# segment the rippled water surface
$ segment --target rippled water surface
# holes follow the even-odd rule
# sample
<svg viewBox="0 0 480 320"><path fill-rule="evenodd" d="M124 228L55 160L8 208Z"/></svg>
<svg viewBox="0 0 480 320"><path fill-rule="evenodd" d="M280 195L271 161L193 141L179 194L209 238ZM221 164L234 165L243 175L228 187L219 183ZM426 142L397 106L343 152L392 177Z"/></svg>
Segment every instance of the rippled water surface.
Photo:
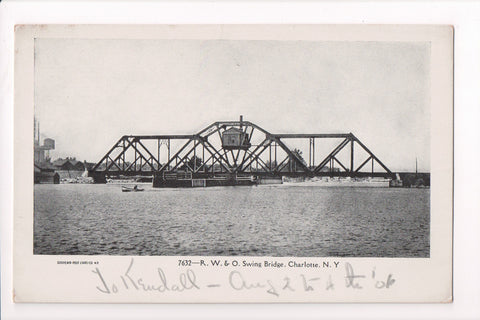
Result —
<svg viewBox="0 0 480 320"><path fill-rule="evenodd" d="M347 187L290 186L224 187L185 189L154 189L144 184L145 192L121 193L121 185L88 185L63 184L59 185L35 185L34 228L34 254L179 255L235 255L258 256L299 256L404 257L429 257L430 189L361 188Z"/></svg>

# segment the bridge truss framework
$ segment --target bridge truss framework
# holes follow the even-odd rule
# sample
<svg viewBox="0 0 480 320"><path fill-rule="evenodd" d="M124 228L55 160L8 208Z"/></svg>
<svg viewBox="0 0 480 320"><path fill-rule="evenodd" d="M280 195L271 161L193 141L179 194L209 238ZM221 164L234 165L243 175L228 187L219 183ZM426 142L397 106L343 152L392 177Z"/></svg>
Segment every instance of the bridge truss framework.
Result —
<svg viewBox="0 0 480 320"><path fill-rule="evenodd" d="M88 173L96 182L103 183L110 177L152 176L180 172L188 173L195 177L210 177L221 175L287 176L295 177L300 176L310 177L319 176L344 177L376 177L395 178L395 176L375 154L369 149L352 133L330 134L272 134L259 126L248 121L220 121L212 124L195 134L189 135L123 135ZM231 127L239 129L248 136L248 146L236 149L230 149L222 147L222 134ZM319 163L315 161L319 143L327 139L336 139L340 141ZM299 149L287 147L299 141L309 145L305 161ZM359 162L355 155L357 148L363 152L363 158ZM344 153L342 161L338 155ZM345 151L349 154L345 161Z"/></svg>

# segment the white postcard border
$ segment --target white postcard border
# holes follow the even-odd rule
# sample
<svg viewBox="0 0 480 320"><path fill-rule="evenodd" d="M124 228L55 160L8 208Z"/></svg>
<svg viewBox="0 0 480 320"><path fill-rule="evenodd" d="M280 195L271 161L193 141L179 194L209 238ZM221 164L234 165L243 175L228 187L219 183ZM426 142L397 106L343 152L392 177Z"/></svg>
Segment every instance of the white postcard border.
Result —
<svg viewBox="0 0 480 320"><path fill-rule="evenodd" d="M15 92L14 211L14 277L15 301L20 302L247 302L448 302L452 300L452 224L453 82L453 28L446 26L288 26L231 26L60 26L45 25L41 26L18 26L16 30ZM105 274L123 273L132 261L128 257L94 256L80 256L58 257L33 255L33 192L26 192L33 187L33 172L23 170L31 167L33 156L33 74L33 39L37 37L100 38L156 38L160 36L166 38L208 39L212 38L243 39L276 39L384 41L432 41L431 105L432 178L431 197L431 255L429 259L345 258L316 258L315 261L339 261L343 267L349 261L360 273L369 273L374 266L378 272L383 271L396 277L396 283L388 293L375 289L359 291L340 288L333 294L289 294L277 296L263 292L238 293L228 289L199 294L197 290L172 293L156 294L124 290L115 295L105 295L96 289L98 279L92 276L92 267L87 265L72 267L56 264L60 260L98 260ZM135 257L136 272L149 275L161 264L166 274L177 276L186 270L174 266L180 257ZM213 283L217 277L228 279L231 268L225 268L215 272L198 271L197 277L202 277L202 285ZM256 282L267 281L265 275L252 270L244 270ZM311 275L307 269L289 271L292 276ZM268 270L270 276L282 279L284 271ZM242 260L243 257L206 257L205 260L216 259ZM288 263L290 258L271 258ZM343 271L333 276L343 280ZM254 258L261 261L266 259Z"/></svg>

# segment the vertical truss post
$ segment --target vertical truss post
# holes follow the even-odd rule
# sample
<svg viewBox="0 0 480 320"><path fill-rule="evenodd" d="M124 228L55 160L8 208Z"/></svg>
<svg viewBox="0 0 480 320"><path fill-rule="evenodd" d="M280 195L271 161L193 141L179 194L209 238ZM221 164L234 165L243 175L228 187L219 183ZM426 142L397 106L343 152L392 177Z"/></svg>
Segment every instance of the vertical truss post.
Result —
<svg viewBox="0 0 480 320"><path fill-rule="evenodd" d="M125 171L125 156L126 152L125 143L125 139L123 139L123 161L122 170Z"/></svg>
<svg viewBox="0 0 480 320"><path fill-rule="evenodd" d="M157 139L158 152L157 155L158 162L160 163L161 159L160 160L160 156L161 140L159 139ZM158 167L157 170L159 169Z"/></svg>
<svg viewBox="0 0 480 320"><path fill-rule="evenodd" d="M314 140L316 138L311 137L309 140L309 166L310 168L315 165L314 155L315 151L315 147Z"/></svg>
<svg viewBox="0 0 480 320"><path fill-rule="evenodd" d="M268 165L270 172L272 168L272 146L270 143L269 148L269 167Z"/></svg>
<svg viewBox="0 0 480 320"><path fill-rule="evenodd" d="M197 145L196 143L194 144L193 157L194 162L193 167L194 167L193 169L195 173L196 169L196 151Z"/></svg>
<svg viewBox="0 0 480 320"><path fill-rule="evenodd" d="M312 138L312 163L314 167L315 165L315 138Z"/></svg>
<svg viewBox="0 0 480 320"><path fill-rule="evenodd" d="M168 143L167 147L168 145L168 162L170 162L170 144L171 140L169 138L167 143Z"/></svg>
<svg viewBox="0 0 480 320"><path fill-rule="evenodd" d="M312 165L312 138L310 138L310 143L308 145L308 165L311 169Z"/></svg>
<svg viewBox="0 0 480 320"><path fill-rule="evenodd" d="M135 153L134 164L134 170L136 173L137 169L137 159L138 155L137 154L136 141L134 141L134 149Z"/></svg>
<svg viewBox="0 0 480 320"><path fill-rule="evenodd" d="M350 154L351 152L350 165L350 176L353 176L354 170L354 139L351 139L351 147Z"/></svg>
<svg viewBox="0 0 480 320"><path fill-rule="evenodd" d="M275 140L274 144L275 158L275 166L279 165L278 164L277 155L277 143Z"/></svg>
<svg viewBox="0 0 480 320"><path fill-rule="evenodd" d="M212 157L212 172L215 172L215 159L216 158ZM220 165L220 171L222 171L222 167Z"/></svg>
<svg viewBox="0 0 480 320"><path fill-rule="evenodd" d="M142 164L143 166L142 161L143 158L140 156L139 163L139 170L137 170L141 172L142 170ZM135 142L135 148L137 148L137 142Z"/></svg>

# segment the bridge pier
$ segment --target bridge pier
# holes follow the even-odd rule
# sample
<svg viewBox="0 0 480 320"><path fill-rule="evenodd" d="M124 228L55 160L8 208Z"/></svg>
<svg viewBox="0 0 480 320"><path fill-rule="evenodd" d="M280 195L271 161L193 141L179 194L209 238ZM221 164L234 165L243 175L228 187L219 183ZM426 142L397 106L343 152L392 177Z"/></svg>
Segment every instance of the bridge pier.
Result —
<svg viewBox="0 0 480 320"><path fill-rule="evenodd" d="M106 176L104 172L100 171L95 171L91 170L88 172L88 176L93 178L95 184L106 184Z"/></svg>

